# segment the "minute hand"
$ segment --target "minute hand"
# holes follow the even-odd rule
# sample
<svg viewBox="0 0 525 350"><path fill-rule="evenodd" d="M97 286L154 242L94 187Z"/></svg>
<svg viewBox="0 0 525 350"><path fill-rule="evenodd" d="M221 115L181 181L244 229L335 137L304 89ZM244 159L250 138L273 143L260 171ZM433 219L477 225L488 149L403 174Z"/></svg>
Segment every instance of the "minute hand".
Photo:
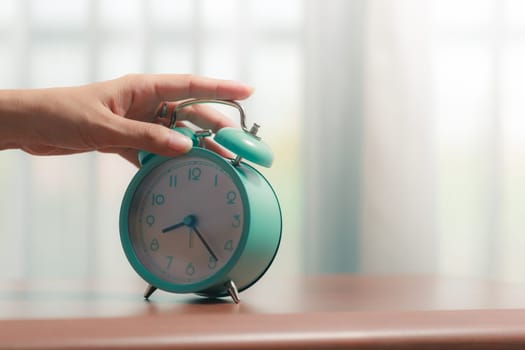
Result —
<svg viewBox="0 0 525 350"><path fill-rule="evenodd" d="M195 225L193 225L189 227L191 227L197 235L198 237L206 248L215 261L219 261L217 257L212 250L199 231Z"/></svg>

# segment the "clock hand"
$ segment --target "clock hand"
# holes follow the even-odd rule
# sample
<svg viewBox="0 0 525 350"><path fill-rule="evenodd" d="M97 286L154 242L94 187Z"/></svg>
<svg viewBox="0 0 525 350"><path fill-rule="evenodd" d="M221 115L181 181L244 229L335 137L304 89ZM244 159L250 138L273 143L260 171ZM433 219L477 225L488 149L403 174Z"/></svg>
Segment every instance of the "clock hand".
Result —
<svg viewBox="0 0 525 350"><path fill-rule="evenodd" d="M208 251L215 261L219 261L217 257L212 250L195 225L191 225L193 226L190 226L196 234Z"/></svg>
<svg viewBox="0 0 525 350"><path fill-rule="evenodd" d="M166 233L173 230L177 229L183 226L193 227L193 226L195 222L195 216L193 215L188 215L182 221L178 223L167 227L163 229L162 228L162 233Z"/></svg>
<svg viewBox="0 0 525 350"><path fill-rule="evenodd" d="M215 261L219 261L217 257L196 226L196 217L193 215L188 215L180 222L162 229L162 233L166 233L173 230L177 229L183 226L186 226L193 230Z"/></svg>
<svg viewBox="0 0 525 350"><path fill-rule="evenodd" d="M163 229L162 228L162 233L166 233L170 231L174 230L187 225L183 222L181 222L167 227Z"/></svg>

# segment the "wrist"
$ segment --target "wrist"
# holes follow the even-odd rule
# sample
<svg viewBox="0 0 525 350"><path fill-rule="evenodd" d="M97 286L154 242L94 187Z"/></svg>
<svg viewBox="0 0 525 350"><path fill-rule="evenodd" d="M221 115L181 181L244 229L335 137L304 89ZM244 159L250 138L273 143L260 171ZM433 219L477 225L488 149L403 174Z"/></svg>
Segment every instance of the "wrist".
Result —
<svg viewBox="0 0 525 350"><path fill-rule="evenodd" d="M25 144L27 140L31 140L34 135L32 135L34 129L27 126L31 121L33 102L33 98L34 90L0 90L0 149L19 148Z"/></svg>

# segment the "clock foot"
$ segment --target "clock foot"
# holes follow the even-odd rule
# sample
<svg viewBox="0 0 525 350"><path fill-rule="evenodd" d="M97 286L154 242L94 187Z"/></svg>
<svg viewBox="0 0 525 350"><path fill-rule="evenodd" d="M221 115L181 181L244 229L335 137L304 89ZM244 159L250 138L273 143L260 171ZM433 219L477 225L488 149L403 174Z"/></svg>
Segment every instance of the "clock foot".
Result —
<svg viewBox="0 0 525 350"><path fill-rule="evenodd" d="M236 304L240 303L239 293L235 284L232 280L230 280L224 284L226 288L228 293L232 299Z"/></svg>
<svg viewBox="0 0 525 350"><path fill-rule="evenodd" d="M157 287L151 286L153 285L148 285L148 286L144 294L144 297L147 301L151 295L157 290Z"/></svg>

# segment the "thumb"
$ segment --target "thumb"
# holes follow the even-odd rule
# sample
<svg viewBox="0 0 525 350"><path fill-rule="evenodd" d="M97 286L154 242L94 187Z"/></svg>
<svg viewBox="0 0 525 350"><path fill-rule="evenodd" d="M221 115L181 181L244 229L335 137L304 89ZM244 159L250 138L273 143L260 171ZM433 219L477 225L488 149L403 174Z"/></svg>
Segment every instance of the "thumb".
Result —
<svg viewBox="0 0 525 350"><path fill-rule="evenodd" d="M178 132L161 125L145 122L122 118L123 122L119 129L118 135L115 140L116 146L133 148L139 150L144 150L153 153L166 156L174 156L186 153L192 148L192 143L191 139Z"/></svg>

